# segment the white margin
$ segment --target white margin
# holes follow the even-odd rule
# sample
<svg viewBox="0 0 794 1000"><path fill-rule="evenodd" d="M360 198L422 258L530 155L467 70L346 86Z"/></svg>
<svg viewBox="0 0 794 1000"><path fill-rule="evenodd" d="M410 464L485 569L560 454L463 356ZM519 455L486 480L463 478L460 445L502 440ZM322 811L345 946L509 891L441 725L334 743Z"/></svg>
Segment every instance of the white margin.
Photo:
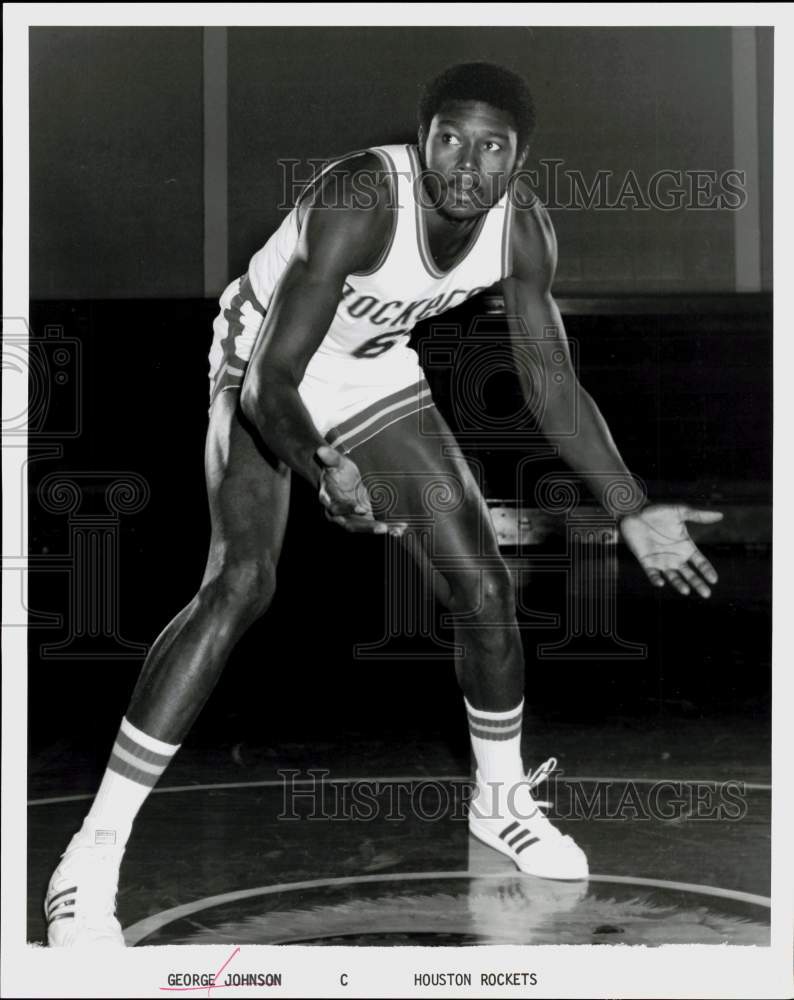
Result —
<svg viewBox="0 0 794 1000"><path fill-rule="evenodd" d="M478 949L475 959L456 948L455 966L510 967L517 963L545 969L537 996L791 997L792 993L792 929L794 925L794 830L791 782L793 694L788 575L790 571L792 494L788 433L792 428L790 373L794 370L790 267L792 263L791 156L791 109L794 90L791 4L463 4L453 7L425 4L304 4L298 14L293 4L6 4L3 11L4 147L3 316L28 315L27 32L28 25L171 24L225 25L248 24L354 25L371 24L447 25L453 9L455 25L535 24L539 25L775 25L775 436L774 681L772 949L673 947L656 949L576 948L576 963L568 962L565 949ZM226 949L146 949L159 954L137 961L134 951L98 965L76 956L24 946L26 828L25 824L26 648L24 629L3 629L2 844L2 994L6 996L107 996L109 978L116 996L162 995L155 985L170 967L209 967ZM429 969L449 966L451 956L414 949L373 949L367 957L355 949L293 949L263 949L262 961L293 970L298 988L279 991L281 996L399 996L399 967L412 963ZM9 483L5 449L3 455L3 551L15 550L14 526L24 524L20 483ZM3 415L24 410L26 388L3 370ZM347 989L339 988L337 973L347 962L384 985L381 991L370 983ZM422 996L450 996L449 990L422 990ZM16 599L3 578L3 596Z"/></svg>

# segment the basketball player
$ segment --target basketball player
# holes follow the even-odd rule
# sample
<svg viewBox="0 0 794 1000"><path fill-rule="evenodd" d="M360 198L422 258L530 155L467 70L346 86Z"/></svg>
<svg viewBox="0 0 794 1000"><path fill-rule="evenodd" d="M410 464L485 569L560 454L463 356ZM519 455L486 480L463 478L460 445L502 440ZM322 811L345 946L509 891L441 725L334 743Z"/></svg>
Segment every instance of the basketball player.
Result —
<svg viewBox="0 0 794 1000"><path fill-rule="evenodd" d="M420 105L418 145L391 145L358 152L329 165L222 296L210 355L211 403L206 450L206 474L212 526L207 568L196 596L163 631L150 650L93 804L51 879L45 903L50 945L124 945L114 905L121 859L137 812L173 756L212 690L235 644L272 601L293 472L310 481L329 518L350 532L388 533L421 545L411 528L412 517L427 512L428 483L449 483L455 501L433 513L432 541L418 556L438 569L438 599L466 625L454 630L464 653L456 662L476 763L476 788L468 824L473 835L511 858L522 872L569 881L588 877L584 851L550 822L531 792L549 773L546 764L527 776L520 753L524 668L510 573L501 559L485 500L434 403L408 336L415 323L458 304L477 291L501 281L516 344L533 344L549 377L541 428L603 506L618 518L621 534L654 585L707 597L718 576L688 536L684 521L712 522L722 515L681 506L648 505L624 464L601 415L571 368L563 325L551 292L558 252L550 218L519 176L535 119L526 81L499 66L477 63L453 66L426 86ZM388 511L374 511L366 483L387 483L394 503ZM561 436L573 409L578 413L578 434ZM614 503L616 482L623 490L619 510Z"/></svg>

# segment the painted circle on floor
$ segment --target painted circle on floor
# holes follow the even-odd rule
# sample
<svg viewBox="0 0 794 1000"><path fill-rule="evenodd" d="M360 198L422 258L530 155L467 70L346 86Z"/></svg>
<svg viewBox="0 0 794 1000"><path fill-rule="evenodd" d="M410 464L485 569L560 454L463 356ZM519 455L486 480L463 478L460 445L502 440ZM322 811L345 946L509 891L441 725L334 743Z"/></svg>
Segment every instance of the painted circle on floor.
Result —
<svg viewBox="0 0 794 1000"><path fill-rule="evenodd" d="M769 903L763 897L711 887L622 876L593 875L587 882L556 882L518 874L455 872L350 877L263 887L209 897L153 915L125 929L127 945L202 944L292 944L326 946L443 946L513 944L633 944L638 945L699 944L769 945Z"/></svg>

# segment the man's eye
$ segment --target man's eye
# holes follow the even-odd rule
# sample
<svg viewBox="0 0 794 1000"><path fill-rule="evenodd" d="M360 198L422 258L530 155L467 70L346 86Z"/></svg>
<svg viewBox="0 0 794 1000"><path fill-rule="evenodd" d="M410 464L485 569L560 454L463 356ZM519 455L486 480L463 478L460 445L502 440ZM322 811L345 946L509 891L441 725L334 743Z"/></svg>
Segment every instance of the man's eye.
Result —
<svg viewBox="0 0 794 1000"><path fill-rule="evenodd" d="M494 141L489 141L485 144L488 152L493 152L501 150L502 148L500 144Z"/></svg>
<svg viewBox="0 0 794 1000"><path fill-rule="evenodd" d="M459 144L459 141L457 137L449 133L444 133L442 136L442 141L449 144Z"/></svg>

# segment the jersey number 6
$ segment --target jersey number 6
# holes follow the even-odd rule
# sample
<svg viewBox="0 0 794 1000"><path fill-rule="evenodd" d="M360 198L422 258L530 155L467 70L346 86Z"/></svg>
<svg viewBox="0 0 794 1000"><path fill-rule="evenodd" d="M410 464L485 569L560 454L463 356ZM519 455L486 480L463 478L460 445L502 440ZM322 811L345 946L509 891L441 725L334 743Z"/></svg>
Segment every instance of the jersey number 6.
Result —
<svg viewBox="0 0 794 1000"><path fill-rule="evenodd" d="M384 353L393 347L399 338L410 332L406 330L400 330L374 336L361 345L352 352L354 357L361 358L374 358Z"/></svg>

